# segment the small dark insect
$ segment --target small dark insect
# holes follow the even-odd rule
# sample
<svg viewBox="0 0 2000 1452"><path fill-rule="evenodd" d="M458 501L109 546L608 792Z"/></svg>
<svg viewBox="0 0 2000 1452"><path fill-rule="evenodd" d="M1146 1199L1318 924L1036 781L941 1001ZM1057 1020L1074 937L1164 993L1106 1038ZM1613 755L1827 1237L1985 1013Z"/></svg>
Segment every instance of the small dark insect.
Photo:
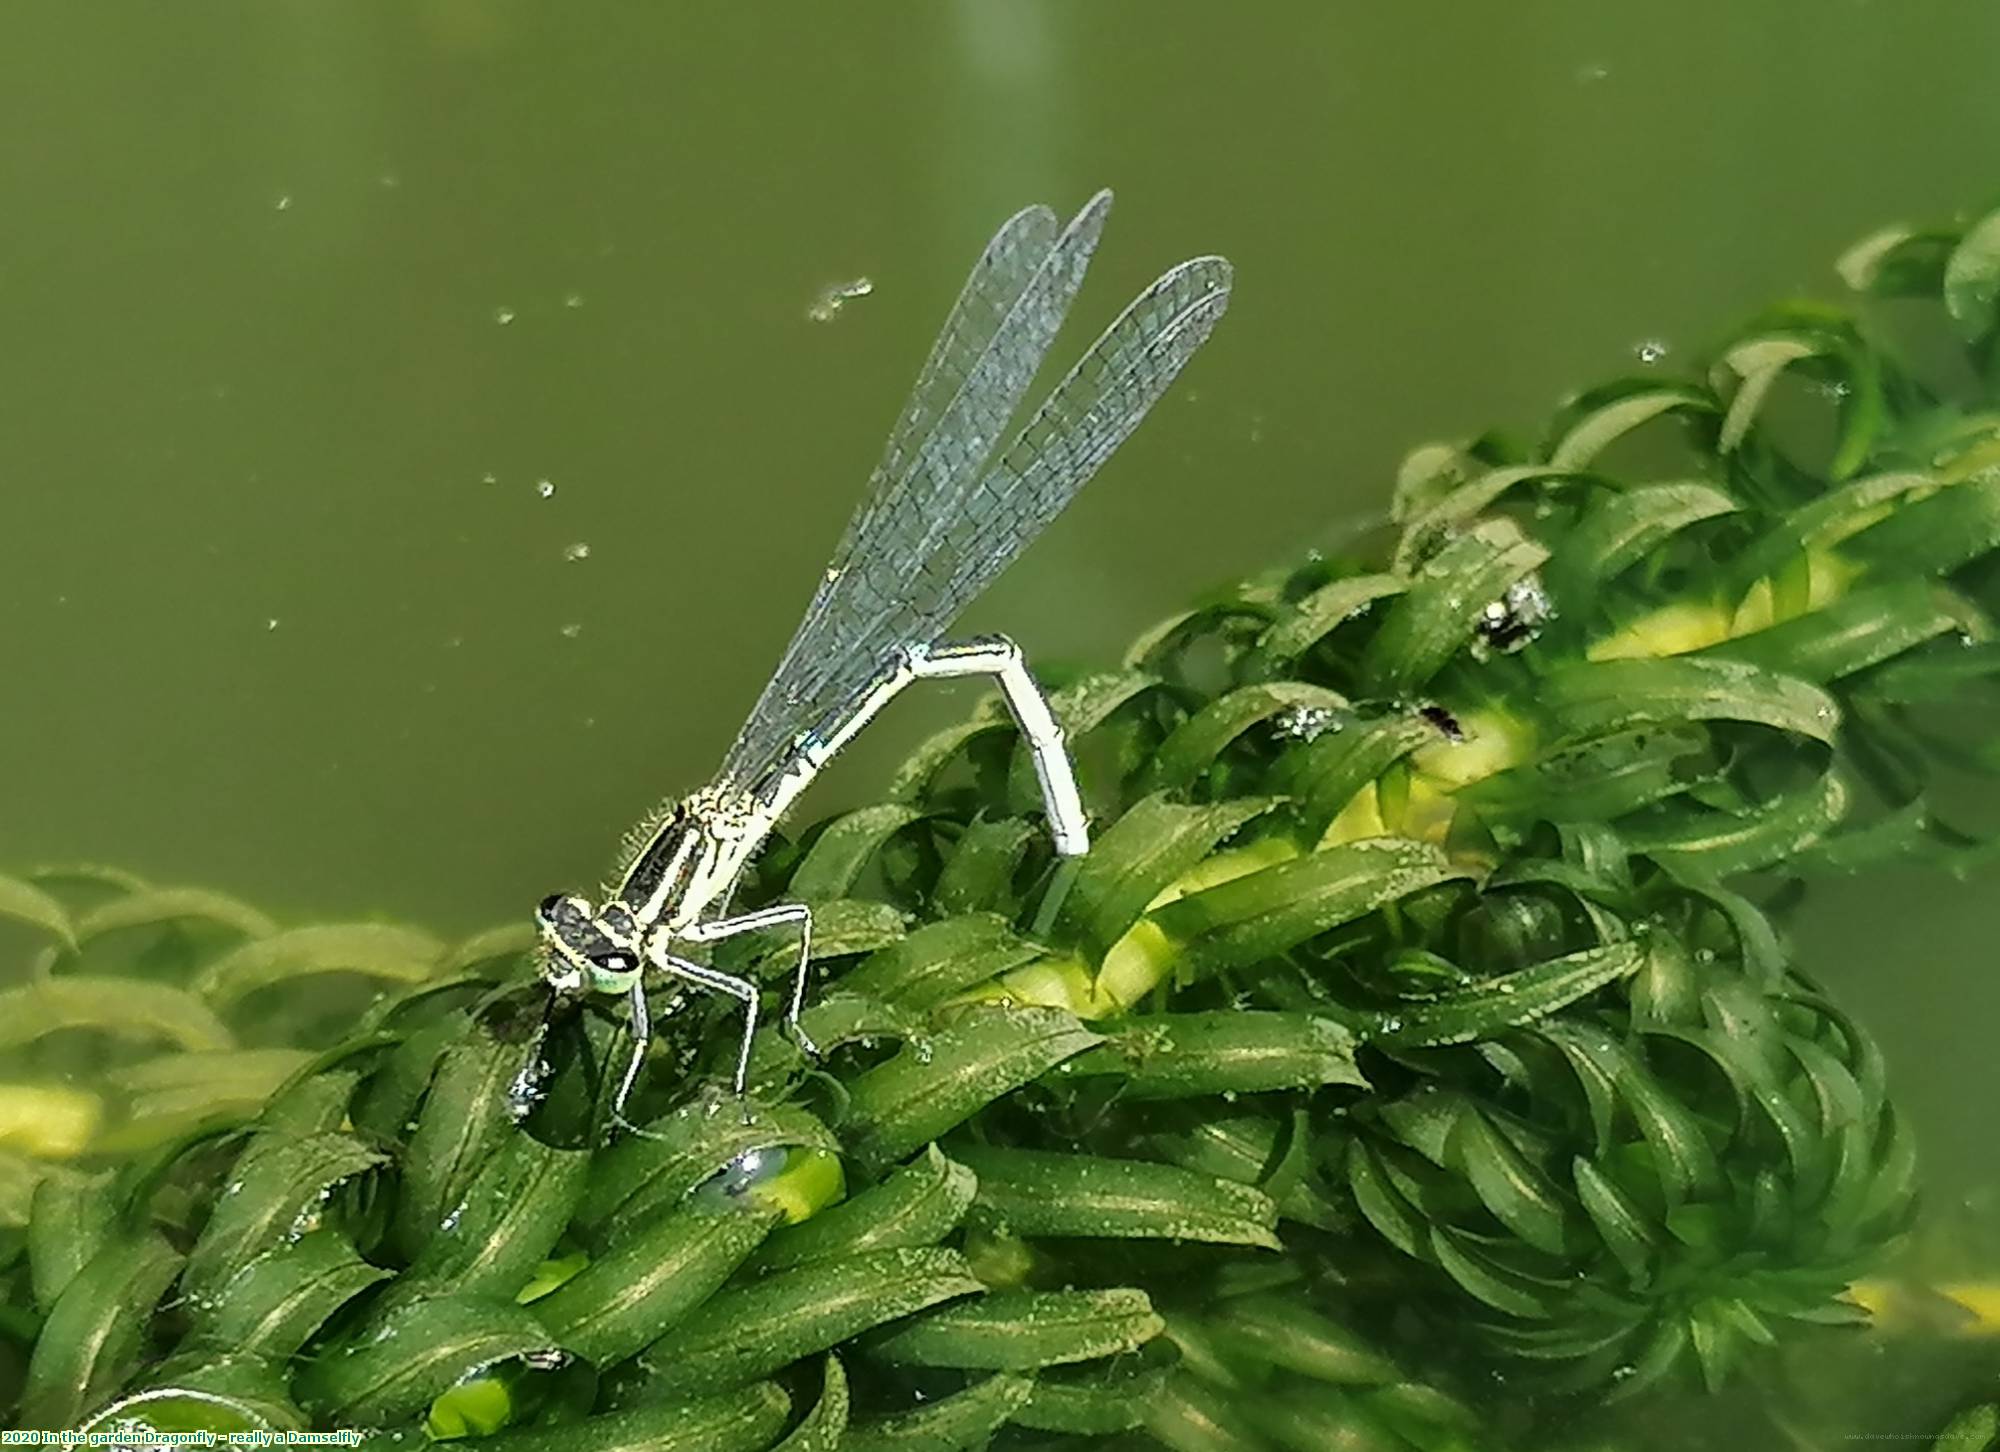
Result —
<svg viewBox="0 0 2000 1452"><path fill-rule="evenodd" d="M1457 719L1443 707L1434 703L1429 703L1420 708L1419 714L1453 744L1461 744L1468 738Z"/></svg>

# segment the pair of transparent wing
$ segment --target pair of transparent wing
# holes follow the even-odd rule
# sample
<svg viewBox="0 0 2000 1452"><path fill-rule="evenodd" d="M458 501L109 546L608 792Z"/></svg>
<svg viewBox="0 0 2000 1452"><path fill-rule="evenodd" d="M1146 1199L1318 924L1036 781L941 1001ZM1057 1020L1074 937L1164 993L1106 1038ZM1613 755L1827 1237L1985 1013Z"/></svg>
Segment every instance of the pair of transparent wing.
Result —
<svg viewBox="0 0 2000 1452"><path fill-rule="evenodd" d="M1169 270L1138 296L1102 334L1003 451L999 447L1077 294L1110 206L1110 192L1101 192L1062 230L1048 207L1031 207L1011 218L985 249L943 327L858 509L791 643L724 761L719 783L753 791L815 738L824 739L903 647L932 645L966 606L1052 521L1147 413L1209 334L1227 306L1232 275L1226 260L1196 258Z"/></svg>

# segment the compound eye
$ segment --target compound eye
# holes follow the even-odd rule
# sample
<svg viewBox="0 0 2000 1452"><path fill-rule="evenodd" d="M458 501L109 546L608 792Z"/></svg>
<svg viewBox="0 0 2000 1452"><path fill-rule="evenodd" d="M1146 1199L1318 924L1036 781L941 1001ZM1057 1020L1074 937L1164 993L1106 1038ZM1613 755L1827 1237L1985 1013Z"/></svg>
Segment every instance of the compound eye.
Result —
<svg viewBox="0 0 2000 1452"><path fill-rule="evenodd" d="M566 927L572 928L589 920L589 907L583 900L571 894L554 894L542 900L536 910L537 921L546 926L559 928Z"/></svg>
<svg viewBox="0 0 2000 1452"><path fill-rule="evenodd" d="M599 972L608 976L624 976L634 971L638 965L636 959L630 954L623 951L613 951L596 956L592 961L594 966Z"/></svg>

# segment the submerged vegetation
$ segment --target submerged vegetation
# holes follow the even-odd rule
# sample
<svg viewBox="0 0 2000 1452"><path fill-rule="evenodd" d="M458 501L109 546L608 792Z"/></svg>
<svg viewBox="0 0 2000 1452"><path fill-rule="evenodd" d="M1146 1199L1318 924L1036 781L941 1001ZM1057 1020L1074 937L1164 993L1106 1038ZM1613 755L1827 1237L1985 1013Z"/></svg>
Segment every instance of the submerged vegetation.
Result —
<svg viewBox="0 0 2000 1452"><path fill-rule="evenodd" d="M1868 1318L1852 1293L1913 1224L1916 1160L1874 1044L1787 949L1783 917L1817 879L1907 860L1962 872L1990 856L1986 837L1935 804L2000 757L1975 715L2000 668L1990 623L2000 531L2000 213L1961 227L1881 233L1842 262L1872 312L1795 302L1754 320L1692 377L1651 372L1579 395L1536 444L1496 434L1411 455L1378 538L1225 589L1146 634L1116 669L1071 677L1053 693L1100 837L1073 871L1049 860L1030 765L1005 714L986 710L915 750L881 802L812 825L765 856L745 897L814 905L816 1065L766 1031L745 1103L723 1091L736 1035L726 1002L667 1003L664 1036L633 1112L650 1133L600 1142L612 1023L587 1012L545 1018L523 926L450 946L417 929L374 924L283 929L238 901L83 868L0 879L0 912L43 943L0 1018L18 1066L0 1097L0 1375L16 1426L371 1430L383 1445L468 1436L499 1452L640 1447L708 1452L1100 1447L1252 1452L1555 1445L1602 1403L1686 1408ZM2000 1412L1969 1406L1940 1446L1992 1447ZM1766 1410L1799 1446L1832 1445L1810 1407ZM783 953L736 939L729 968L775 980Z"/></svg>

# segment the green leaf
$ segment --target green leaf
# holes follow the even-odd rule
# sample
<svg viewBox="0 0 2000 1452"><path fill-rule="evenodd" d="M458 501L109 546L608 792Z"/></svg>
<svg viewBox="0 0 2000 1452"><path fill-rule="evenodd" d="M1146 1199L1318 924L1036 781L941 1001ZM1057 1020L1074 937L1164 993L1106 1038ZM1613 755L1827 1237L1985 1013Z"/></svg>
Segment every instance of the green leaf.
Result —
<svg viewBox="0 0 2000 1452"><path fill-rule="evenodd" d="M924 801L936 777L980 739L1012 732L1014 728L1010 720L979 718L951 726L927 738L911 751L897 767L884 794L891 801L915 805Z"/></svg>
<svg viewBox="0 0 2000 1452"><path fill-rule="evenodd" d="M1855 591L1811 613L1707 648L1702 657L1737 659L1819 685L1833 681L1908 652L1930 638L1956 630L1965 641L1987 638L1992 630L1977 607L1947 587L1926 580L1905 580Z"/></svg>
<svg viewBox="0 0 2000 1452"><path fill-rule="evenodd" d="M1274 799L1257 798L1194 806L1179 805L1157 793L1138 800L1092 844L1092 850L1080 862L1059 920L1063 928L1081 938L1093 956L1100 956L1138 921L1152 902L1246 824L1277 804Z"/></svg>
<svg viewBox="0 0 2000 1452"><path fill-rule="evenodd" d="M1554 1309L1553 1300L1540 1286L1496 1262L1467 1237L1445 1226L1434 1226L1430 1235L1431 1258L1466 1292L1480 1302L1512 1315L1537 1320L1547 1319Z"/></svg>
<svg viewBox="0 0 2000 1452"><path fill-rule="evenodd" d="M1108 723L1113 716L1143 696L1163 688L1160 678L1148 670L1131 670L1085 674L1048 695L1048 703L1052 714L1068 740L1076 742ZM1022 804L1040 801L1031 754L1023 742L1017 745L1009 769L1007 796L1011 803ZM1142 636L1127 653L1128 665L1150 653L1149 636Z"/></svg>
<svg viewBox="0 0 2000 1452"><path fill-rule="evenodd" d="M1031 845L1042 837L1043 830L1038 824L1019 818L975 821L966 825L951 849L930 892L930 907L947 918L970 913L1008 913L1018 905L1013 883Z"/></svg>
<svg viewBox="0 0 2000 1452"><path fill-rule="evenodd" d="M997 1292L934 1312L874 1343L871 1354L893 1363L972 1370L1022 1371L1113 1356L1140 1348L1165 1328L1144 1292L1134 1289L1037 1292L1023 1291Z"/></svg>
<svg viewBox="0 0 2000 1452"><path fill-rule="evenodd" d="M1651 724L1673 725L1715 719L1754 722L1823 742L1831 742L1840 716L1834 699L1818 687L1770 670L1731 660L1678 658L1615 660L1564 665L1549 675L1540 694L1544 708L1559 725L1561 741L1567 743Z"/></svg>
<svg viewBox="0 0 2000 1452"><path fill-rule="evenodd" d="M361 923L304 927L248 942L204 967L192 985L194 992L214 1006L227 1006L273 984L302 977L347 972L388 982L419 983L438 973L446 946L433 935L415 929L385 924Z"/></svg>
<svg viewBox="0 0 2000 1452"><path fill-rule="evenodd" d="M1719 762L1709 733L1702 726L1658 723L1598 737L1549 752L1537 760L1477 781L1455 794L1458 801L1472 805L1493 820L1540 818L1566 824L1606 822L1684 791L1715 770Z"/></svg>
<svg viewBox="0 0 2000 1452"><path fill-rule="evenodd" d="M1739 380L1718 434L1717 451L1725 455L1736 451L1749 432L1774 383L1791 364L1819 356L1820 350L1813 341L1793 335L1760 335L1731 346L1714 372L1720 375L1725 368L1735 373Z"/></svg>
<svg viewBox="0 0 2000 1452"><path fill-rule="evenodd" d="M1651 1258L1659 1236L1629 1197L1589 1159L1576 1155L1572 1160L1572 1176L1581 1206L1601 1240L1618 1260L1634 1283L1641 1283L1648 1275Z"/></svg>
<svg viewBox="0 0 2000 1452"><path fill-rule="evenodd" d="M1378 1013L1362 1030L1366 1040L1399 1047L1426 1047L1472 1041L1541 1018L1635 972L1643 960L1642 948L1632 942L1614 942L1549 960L1433 999Z"/></svg>
<svg viewBox="0 0 2000 1452"><path fill-rule="evenodd" d="M1686 385L1657 386L1649 380L1637 380L1607 387L1583 399L1564 431L1549 449L1548 460L1551 465L1572 471L1587 468L1606 448L1655 419L1677 410L1703 416L1716 413L1716 403L1705 391Z"/></svg>
<svg viewBox="0 0 2000 1452"><path fill-rule="evenodd" d="M539 932L533 922L525 920L501 924L474 934L451 948L438 965L437 982L493 964L516 959L533 952L539 944Z"/></svg>
<svg viewBox="0 0 2000 1452"><path fill-rule="evenodd" d="M898 802L854 810L832 820L814 839L802 862L793 870L787 885L788 896L813 905L850 894L866 869L890 838L924 816L920 811Z"/></svg>
<svg viewBox="0 0 2000 1452"><path fill-rule="evenodd" d="M0 991L0 1048L16 1047L65 1029L91 1029L131 1041L165 1040L190 1051L228 1049L235 1043L231 1031L199 997L174 986L133 978L90 974L41 978Z"/></svg>
<svg viewBox="0 0 2000 1452"><path fill-rule="evenodd" d="M1377 838L1330 848L1253 872L1179 899L1153 911L1151 919L1183 945L1192 968L1203 973L1248 967L1284 952L1328 930L1437 883L1468 875L1428 844L1393 838Z"/></svg>
<svg viewBox="0 0 2000 1452"><path fill-rule="evenodd" d="M1624 571L1657 551L1674 535L1698 523L1736 511L1738 505L1727 493L1703 481L1685 481L1651 485L1597 495L1574 527L1555 544L1547 575L1549 588L1562 612L1581 616L1592 609L1600 592Z"/></svg>
<svg viewBox="0 0 2000 1452"><path fill-rule="evenodd" d="M250 1261L213 1299L195 1303L195 1337L219 1349L263 1356L279 1363L293 1356L335 1311L372 1285L390 1277L393 1272L364 1262L346 1237L330 1229L318 1229L270 1248Z"/></svg>
<svg viewBox="0 0 2000 1452"><path fill-rule="evenodd" d="M1963 339L1977 343L1995 328L1995 303L2000 297L2000 211L1986 215L1965 231L1952 251L1943 271L1942 287L1945 309Z"/></svg>
<svg viewBox="0 0 2000 1452"><path fill-rule="evenodd" d="M1220 695L1187 718L1157 747L1143 778L1144 789L1160 792L1181 791L1193 787L1237 739L1256 726L1292 710L1346 711L1349 703L1339 693L1303 682L1272 681L1243 686Z"/></svg>
<svg viewBox="0 0 2000 1452"><path fill-rule="evenodd" d="M1477 1111L1460 1116L1452 1149L1476 1195L1497 1220L1523 1242L1556 1257L1566 1253L1568 1220L1563 1203L1547 1178L1514 1143L1496 1130L1485 1112Z"/></svg>
<svg viewBox="0 0 2000 1452"><path fill-rule="evenodd" d="M602 1367L617 1363L660 1336L709 1299L760 1244L777 1219L776 1214L690 1203L664 1212L534 1305L534 1312L558 1343Z"/></svg>
<svg viewBox="0 0 2000 1452"><path fill-rule="evenodd" d="M1035 1377L1028 1401L1014 1412L1012 1420L1019 1426L1080 1436L1108 1436L1140 1425L1146 1403L1158 1395L1170 1371L1164 1360L1142 1355L1133 1366L1119 1362L1087 1363L1072 1371L1046 1371Z"/></svg>
<svg viewBox="0 0 2000 1452"><path fill-rule="evenodd" d="M124 1154L163 1142L203 1124L252 1118L281 1087L312 1062L312 1056L298 1049L235 1050L165 1055L110 1071L104 1078L125 1098L125 1120L100 1134L92 1149L106 1155Z"/></svg>
<svg viewBox="0 0 2000 1452"><path fill-rule="evenodd" d="M800 1028L823 1057L851 1043L873 1048L878 1042L917 1039L924 1033L924 1021L918 1014L875 998L837 990L822 995L801 1012ZM756 1033L749 1065L748 1084L754 1093L780 1093L807 1068L807 1058L785 1024L769 1022Z"/></svg>
<svg viewBox="0 0 2000 1452"><path fill-rule="evenodd" d="M300 1137L269 1133L257 1135L238 1159L208 1221L190 1253L182 1280L182 1294L196 1303L217 1298L236 1275L261 1253L306 1233L311 1217L334 1186L383 1164L384 1155L347 1134L330 1132Z"/></svg>
<svg viewBox="0 0 2000 1452"><path fill-rule="evenodd" d="M810 1413L772 1452L853 1452L854 1443L847 1435L850 1411L850 1396L847 1378L839 1358L829 1354L824 1364L821 1396Z"/></svg>
<svg viewBox="0 0 2000 1452"><path fill-rule="evenodd" d="M1505 494L1524 484L1547 485L1589 478L1572 470L1541 464L1496 467L1462 483L1406 523L1396 548L1393 562L1395 570L1405 573L1415 570L1461 527L1489 511Z"/></svg>
<svg viewBox="0 0 2000 1452"><path fill-rule="evenodd" d="M67 1429L121 1385L139 1361L146 1330L158 1302L182 1267L182 1258L155 1232L108 1241L71 1280L49 1312L29 1362L16 1416L16 1426Z"/></svg>
<svg viewBox="0 0 2000 1452"><path fill-rule="evenodd" d="M1930 1452L1990 1452L2000 1444L2000 1403L1986 1403L1966 1410L1956 1415L1933 1443Z"/></svg>
<svg viewBox="0 0 2000 1452"><path fill-rule="evenodd" d="M1414 750L1440 741L1438 728L1416 711L1400 711L1342 724L1309 741L1288 748L1275 768L1274 782L1292 796L1308 837L1317 839L1362 788L1384 776L1392 766Z"/></svg>
<svg viewBox="0 0 2000 1452"><path fill-rule="evenodd" d="M181 1353L158 1365L145 1379L146 1385L103 1406L78 1430L87 1433L129 1431L136 1425L160 1431L209 1431L219 1434L243 1431L291 1432L307 1430L307 1419L291 1401L283 1368L266 1358L244 1353L203 1354ZM282 1437L268 1445L283 1445Z"/></svg>
<svg viewBox="0 0 2000 1452"><path fill-rule="evenodd" d="M883 1250L934 1245L957 1228L973 1201L978 1179L968 1167L948 1159L933 1144L916 1160L895 1170L882 1182L800 1224L780 1228L763 1245L753 1261L760 1270L769 1271Z"/></svg>
<svg viewBox="0 0 2000 1452"><path fill-rule="evenodd" d="M1397 1381L1403 1375L1395 1363L1380 1353L1367 1338L1315 1311L1296 1296L1262 1295L1230 1301L1210 1325L1223 1344L1239 1352L1249 1365L1278 1367L1316 1380L1339 1385L1378 1385Z"/></svg>
<svg viewBox="0 0 2000 1452"><path fill-rule="evenodd" d="M1373 692L1393 696L1420 690L1468 643L1481 612L1547 559L1547 550L1521 533L1509 520L1484 521L1455 537L1419 568L1407 592L1395 600L1365 649L1360 673Z"/></svg>
<svg viewBox="0 0 2000 1452"><path fill-rule="evenodd" d="M1373 1228L1405 1254L1426 1259L1430 1225L1420 1210L1398 1188L1375 1150L1358 1139L1350 1143L1345 1157L1348 1186L1358 1209Z"/></svg>
<svg viewBox="0 0 2000 1452"><path fill-rule="evenodd" d="M225 929L247 938L265 938L279 931L276 923L265 914L231 895L198 887L144 888L107 902L84 914L76 924L76 939L79 945L118 930L195 922Z"/></svg>
<svg viewBox="0 0 2000 1452"><path fill-rule="evenodd" d="M936 1139L996 1099L1103 1041L1068 1012L1047 1008L975 1004L921 1045L904 1047L894 1058L865 1072L852 1085L846 1134L848 1151L865 1166L883 1168Z"/></svg>
<svg viewBox="0 0 2000 1452"><path fill-rule="evenodd" d="M1946 259L1958 233L1941 229L1919 230L1901 224L1877 230L1848 249L1835 263L1836 271L1849 288L1882 297L1934 295L1941 284Z"/></svg>
<svg viewBox="0 0 2000 1452"><path fill-rule="evenodd" d="M1846 814L1851 798L1844 778L1830 771L1811 784L1776 795L1749 812L1735 814L1697 809L1668 810L1652 821L1630 823L1626 830L1627 845L1672 870L1721 879L1779 863L1822 839Z"/></svg>
<svg viewBox="0 0 2000 1452"><path fill-rule="evenodd" d="M1078 1075L1118 1075L1121 1095L1128 1099L1153 1099L1319 1087L1325 1084L1366 1085L1354 1057L1356 1042L1352 1032L1332 1020L1303 1013L1222 1010L1202 1013L1149 1015L1112 1034L1106 1044L1073 1061L1066 1072Z"/></svg>
<svg viewBox="0 0 2000 1452"><path fill-rule="evenodd" d="M524 1133L516 1124L513 1106L522 1061L514 1047L474 1035L453 1044L442 1056L406 1145L402 1190L396 1206L395 1239L405 1255L414 1257L464 1201L476 1173L509 1139Z"/></svg>
<svg viewBox="0 0 2000 1452"><path fill-rule="evenodd" d="M1191 1375L1184 1374L1170 1378L1158 1396L1144 1406L1144 1425L1161 1444L1178 1452L1268 1452L1269 1443L1242 1425L1244 1420L1233 1399Z"/></svg>
<svg viewBox="0 0 2000 1452"><path fill-rule="evenodd" d="M62 946L73 951L77 943L76 934L67 911L60 901L31 882L0 873L0 918L20 922L40 930L55 938Z"/></svg>
<svg viewBox="0 0 2000 1452"><path fill-rule="evenodd" d="M836 898L813 905L812 956L813 964L874 952L899 942L906 935L906 915L893 904L859 898ZM797 963L797 940L790 928L775 928L730 939L717 954L717 965L741 971L760 979L789 978Z"/></svg>
<svg viewBox="0 0 2000 1452"><path fill-rule="evenodd" d="M976 1452L1026 1404L1036 1384L1032 1378L1004 1373L984 1378L961 1391L914 1410L854 1427L839 1445L841 1452L962 1452Z"/></svg>
<svg viewBox="0 0 2000 1452"><path fill-rule="evenodd" d="M425 1239L398 1285L421 1284L498 1297L513 1296L558 1243L582 1197L591 1156L587 1151L553 1148L522 1132L503 1138L487 1160L475 1170L462 1199L448 1209L438 1227Z"/></svg>
<svg viewBox="0 0 2000 1452"><path fill-rule="evenodd" d="M984 913L954 917L920 927L893 944L880 949L838 979L840 989L916 1009L931 1008L966 989L1038 960L1047 952L1042 946L1018 935L1004 918Z"/></svg>
<svg viewBox="0 0 2000 1452"><path fill-rule="evenodd" d="M1144 1238L1256 1246L1276 1250L1277 1207L1264 1193L1238 1182L1204 1176L1170 1165L1065 1152L965 1146L954 1153L978 1175L975 1215L1014 1237Z"/></svg>
<svg viewBox="0 0 2000 1452"><path fill-rule="evenodd" d="M984 1289L957 1251L926 1248L879 1251L782 1272L714 1296L649 1349L646 1357L654 1369L651 1384L663 1390L732 1386L763 1377L801 1358L825 1353L871 1328Z"/></svg>
<svg viewBox="0 0 2000 1452"><path fill-rule="evenodd" d="M842 1145L818 1118L795 1106L765 1104L720 1092L702 1094L645 1126L643 1135L622 1141L593 1159L586 1191L575 1220L597 1240L613 1244L672 1207L747 1152L794 1145L840 1154Z"/></svg>
<svg viewBox="0 0 2000 1452"><path fill-rule="evenodd" d="M1283 1218L1327 1230L1343 1229L1351 1218L1334 1206L1308 1159L1315 1140L1304 1110L1295 1110L1286 1123L1261 1115L1195 1118L1185 1129L1151 1136L1144 1143L1148 1150L1165 1160L1201 1174L1258 1187L1275 1200Z"/></svg>
<svg viewBox="0 0 2000 1452"><path fill-rule="evenodd" d="M1289 606L1260 636L1255 649L1255 673L1268 679L1285 670L1343 624L1371 609L1376 601L1402 593L1408 581L1392 574L1372 574L1337 578Z"/></svg>
<svg viewBox="0 0 2000 1452"><path fill-rule="evenodd" d="M1667 1092L1638 1060L1628 1060L1619 1068L1618 1085L1622 1101L1652 1151L1651 1168L1658 1182L1659 1194L1671 1213L1693 1195L1708 1195L1722 1184L1722 1170L1716 1154L1695 1114Z"/></svg>
<svg viewBox="0 0 2000 1452"><path fill-rule="evenodd" d="M787 1422L791 1400L779 1386L766 1382L699 1399L643 1406L540 1427L513 1429L476 1439L478 1452L762 1452Z"/></svg>
<svg viewBox="0 0 2000 1452"><path fill-rule="evenodd" d="M1784 571L1809 551L1829 549L1881 520L1909 499L1935 491L1938 482L1930 473L1903 471L1877 474L1828 489L1788 512L1722 563L1733 595L1739 596L1749 591L1755 582Z"/></svg>
<svg viewBox="0 0 2000 1452"><path fill-rule="evenodd" d="M337 1425L390 1425L414 1418L454 1385L500 1363L523 1358L547 1359L560 1350L532 1314L508 1300L470 1295L444 1295L401 1302L388 1308L378 1319L304 1364L295 1382L302 1403Z"/></svg>
<svg viewBox="0 0 2000 1452"><path fill-rule="evenodd" d="M70 1283L111 1239L117 1216L117 1202L104 1177L50 1176L35 1184L27 1226L27 1249L34 1302L44 1313L50 1311Z"/></svg>

